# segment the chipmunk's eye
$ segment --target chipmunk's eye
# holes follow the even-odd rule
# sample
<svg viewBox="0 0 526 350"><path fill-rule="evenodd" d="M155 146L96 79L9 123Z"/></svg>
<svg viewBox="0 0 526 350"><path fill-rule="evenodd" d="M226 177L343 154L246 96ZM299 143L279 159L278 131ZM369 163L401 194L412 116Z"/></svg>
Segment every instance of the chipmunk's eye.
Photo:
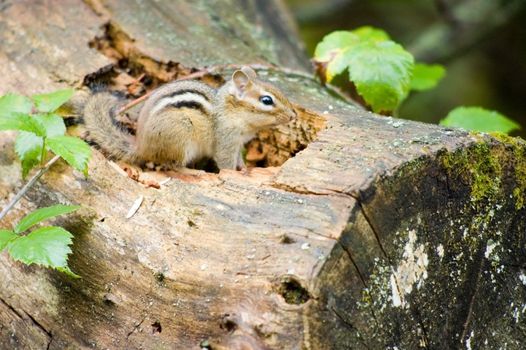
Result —
<svg viewBox="0 0 526 350"><path fill-rule="evenodd" d="M274 104L273 98L267 95L264 95L259 98L259 101L265 105L267 105L269 106Z"/></svg>

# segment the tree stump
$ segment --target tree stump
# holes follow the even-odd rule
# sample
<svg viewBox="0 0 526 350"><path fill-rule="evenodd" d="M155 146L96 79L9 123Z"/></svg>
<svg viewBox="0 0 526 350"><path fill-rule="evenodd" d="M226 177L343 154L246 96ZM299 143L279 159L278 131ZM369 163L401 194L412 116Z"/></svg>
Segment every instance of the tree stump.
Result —
<svg viewBox="0 0 526 350"><path fill-rule="evenodd" d="M58 203L82 204L82 211L54 221L75 234L71 268L83 278L75 281L58 272L13 262L5 252L0 255L0 342L2 348L29 349L91 348L96 349L446 349L523 348L526 337L526 217L525 213L526 167L524 142L502 136L496 137L372 115L340 99L309 76L309 66L286 10L279 1L205 1L194 2L98 0L37 1L0 1L0 94L12 91L28 94L103 81L115 89L137 94L137 80L147 89L209 65L248 64L271 64L290 69L263 69L258 73L281 87L298 107L298 121L261 134L248 147L248 159L258 166L246 173L224 170L218 173L141 172L140 176L156 180L174 177L156 190L127 177L99 152L95 150L88 179L61 163L52 168L0 225L8 228L31 209ZM19 164L13 152L13 134L1 133L0 138L0 205L4 206L22 184ZM137 213L126 220L127 211L139 197L144 199ZM216 84L223 78L207 75L204 80Z"/></svg>

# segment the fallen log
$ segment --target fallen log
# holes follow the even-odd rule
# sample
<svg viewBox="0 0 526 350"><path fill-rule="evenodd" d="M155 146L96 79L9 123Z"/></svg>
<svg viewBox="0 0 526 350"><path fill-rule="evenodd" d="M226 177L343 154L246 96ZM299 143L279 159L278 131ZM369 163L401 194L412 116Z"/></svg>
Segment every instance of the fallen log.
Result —
<svg viewBox="0 0 526 350"><path fill-rule="evenodd" d="M29 210L59 202L83 205L81 212L54 221L76 235L70 265L83 278L75 281L58 272L13 262L4 252L0 256L0 344L6 348L61 349L65 348L310 349L522 348L526 333L526 250L524 194L526 187L525 143L516 139L477 134L374 115L343 101L310 77L308 64L283 5L278 1L187 2L98 0L26 1L0 3L0 92L34 93L104 81L113 88L133 94L207 66L249 63L282 67L259 70L265 78L281 86L299 108L298 121L261 135L247 147L254 166L249 172L187 173L145 171L138 175L163 184L153 189L129 178L96 150L88 178L58 163L0 224L2 228L12 225ZM11 135L3 132L0 136L0 206L4 206L22 184ZM140 208L127 220L126 215L138 198L143 198ZM222 76L207 74L203 79L212 84L220 83Z"/></svg>

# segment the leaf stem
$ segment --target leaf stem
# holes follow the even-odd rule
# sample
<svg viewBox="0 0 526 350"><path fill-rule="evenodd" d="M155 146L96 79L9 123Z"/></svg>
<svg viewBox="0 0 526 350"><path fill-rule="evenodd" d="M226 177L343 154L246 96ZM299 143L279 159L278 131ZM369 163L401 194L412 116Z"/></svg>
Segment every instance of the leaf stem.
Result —
<svg viewBox="0 0 526 350"><path fill-rule="evenodd" d="M41 166L44 166L46 150L46 137L43 137L42 149L41 156L41 161L40 159Z"/></svg>
<svg viewBox="0 0 526 350"><path fill-rule="evenodd" d="M35 182L57 161L60 159L60 156L56 155L41 168L24 186L7 205L3 209L0 213L0 220L2 220L6 215L16 204L24 195Z"/></svg>

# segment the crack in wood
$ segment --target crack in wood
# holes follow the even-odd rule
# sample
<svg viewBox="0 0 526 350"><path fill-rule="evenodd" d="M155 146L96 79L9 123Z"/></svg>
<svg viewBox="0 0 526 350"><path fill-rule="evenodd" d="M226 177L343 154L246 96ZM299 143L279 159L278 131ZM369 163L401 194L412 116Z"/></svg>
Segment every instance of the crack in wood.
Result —
<svg viewBox="0 0 526 350"><path fill-rule="evenodd" d="M25 311L24 312L31 320L35 325L43 331L51 338L53 337L52 333L49 331L40 323L30 314Z"/></svg>
<svg viewBox="0 0 526 350"><path fill-rule="evenodd" d="M130 336L140 327L145 320L146 318L146 316L144 316L140 321L140 322L135 325L134 325L133 329L129 332L128 332L126 336L126 340L128 341Z"/></svg>
<svg viewBox="0 0 526 350"><path fill-rule="evenodd" d="M359 331L352 323L348 321L338 312L336 308L332 307L330 309L334 314L348 329L357 333L361 343L366 349L371 349L363 339Z"/></svg>
<svg viewBox="0 0 526 350"><path fill-rule="evenodd" d="M53 336L51 332L49 331L44 327L31 315L24 310L21 311L27 316L27 318L25 317L18 311L12 306L6 302L3 298L0 297L0 303L1 303L11 311L23 322L28 318L32 323L35 327L39 329L47 335L48 339L46 350L48 350L53 340Z"/></svg>
<svg viewBox="0 0 526 350"><path fill-rule="evenodd" d="M0 302L11 311L14 313L22 320L24 319L22 315L15 309L2 298L0 296Z"/></svg>
<svg viewBox="0 0 526 350"><path fill-rule="evenodd" d="M391 266L393 265L390 258L386 252L381 242L379 233L377 231L367 213L363 205L362 204L361 200L357 199L356 200L358 205L365 219L375 236L377 242L382 253L387 260Z"/></svg>
<svg viewBox="0 0 526 350"><path fill-rule="evenodd" d="M349 197L355 200L361 211L368 225L371 229L375 235L377 241L380 246L381 250L388 260L389 260L386 253L381 244L377 233L371 222L367 216L363 207L360 201L360 199L349 193L346 193L342 191L330 191L333 193L322 193L309 190L302 188L302 189L281 183L273 182L271 185L272 187L286 191L300 194L322 196L344 196ZM350 251L346 249L342 243L336 239L335 240L341 247L346 253L357 272L357 273L365 288L368 287L364 276L361 272Z"/></svg>
<svg viewBox="0 0 526 350"><path fill-rule="evenodd" d="M430 344L429 340L428 333L425 326L423 321L422 316L418 308L413 305L412 306L413 315L416 317L418 323L420 326L422 330L422 336L423 344L421 345L423 349L429 349L429 344Z"/></svg>
<svg viewBox="0 0 526 350"><path fill-rule="evenodd" d="M463 325L463 329L462 334L459 341L463 342L467 335L469 325L470 325L473 316L473 310L477 294L480 287L481 280L483 271L484 271L484 267L485 257L484 259L482 248L479 248L479 253L477 254L480 262L479 265L477 277L473 291L472 295L470 297L469 308Z"/></svg>
<svg viewBox="0 0 526 350"><path fill-rule="evenodd" d="M368 285L367 284L365 278L361 272L350 251L344 247L342 243L338 240L336 240L341 247L343 251L345 251L351 262L355 268L360 279L365 289Z"/></svg>
<svg viewBox="0 0 526 350"><path fill-rule="evenodd" d="M354 199L357 199L351 195L347 193L331 190L326 190L329 192L318 192L306 189L307 188L301 188L297 186L293 186L278 182L272 182L270 185L271 187L282 190L288 192L305 195L324 196L337 196L335 195L349 196Z"/></svg>

